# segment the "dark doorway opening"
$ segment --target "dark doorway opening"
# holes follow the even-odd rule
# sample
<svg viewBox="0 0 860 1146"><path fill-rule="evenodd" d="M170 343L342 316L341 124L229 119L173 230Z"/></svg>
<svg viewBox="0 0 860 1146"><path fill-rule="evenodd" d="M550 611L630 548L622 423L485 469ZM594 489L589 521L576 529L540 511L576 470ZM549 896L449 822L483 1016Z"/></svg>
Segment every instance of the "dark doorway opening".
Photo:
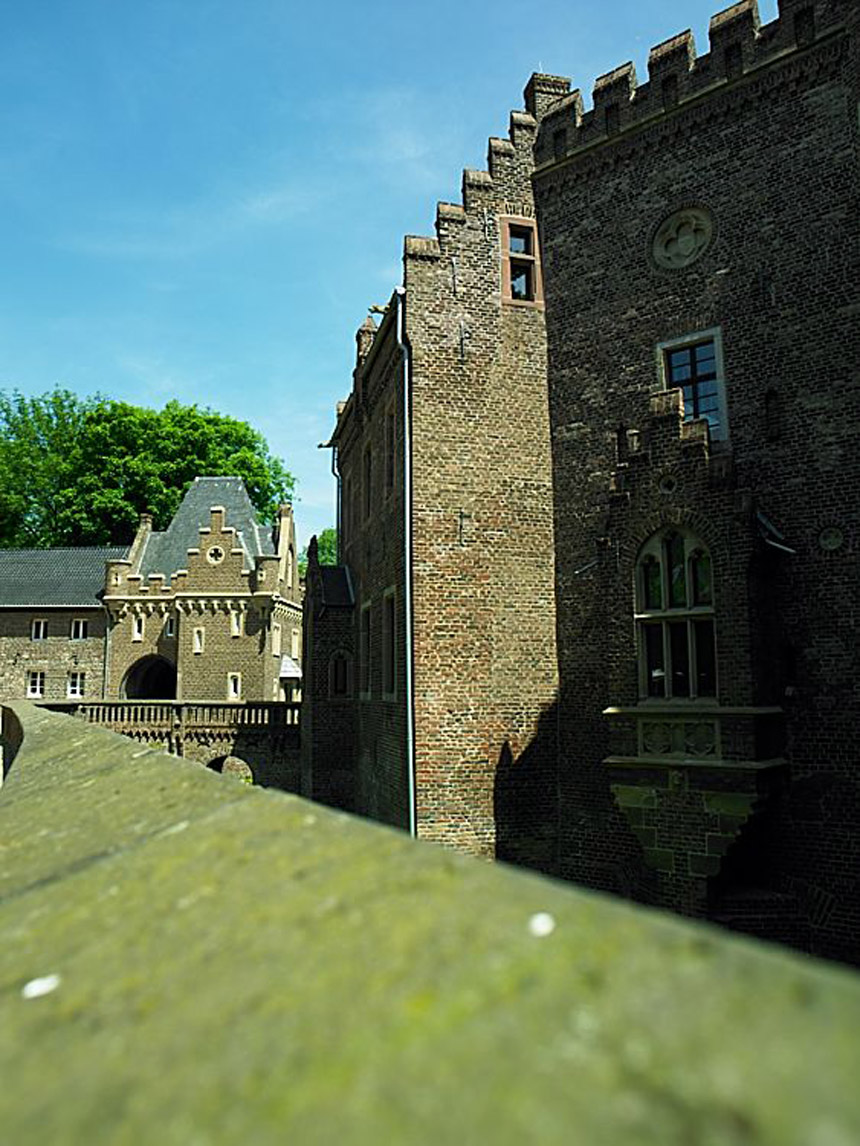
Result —
<svg viewBox="0 0 860 1146"><path fill-rule="evenodd" d="M129 670L123 682L122 689L123 698L131 700L143 700L150 699L171 700L176 698L176 667L162 657L150 656L137 662Z"/></svg>

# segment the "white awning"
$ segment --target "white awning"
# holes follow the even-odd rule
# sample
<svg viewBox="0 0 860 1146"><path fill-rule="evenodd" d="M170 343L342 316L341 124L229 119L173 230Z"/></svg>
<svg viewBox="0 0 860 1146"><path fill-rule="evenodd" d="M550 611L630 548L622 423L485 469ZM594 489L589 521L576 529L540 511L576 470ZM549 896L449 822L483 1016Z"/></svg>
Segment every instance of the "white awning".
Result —
<svg viewBox="0 0 860 1146"><path fill-rule="evenodd" d="M302 671L298 664L289 656L283 656L281 662L279 676L280 680L302 680Z"/></svg>

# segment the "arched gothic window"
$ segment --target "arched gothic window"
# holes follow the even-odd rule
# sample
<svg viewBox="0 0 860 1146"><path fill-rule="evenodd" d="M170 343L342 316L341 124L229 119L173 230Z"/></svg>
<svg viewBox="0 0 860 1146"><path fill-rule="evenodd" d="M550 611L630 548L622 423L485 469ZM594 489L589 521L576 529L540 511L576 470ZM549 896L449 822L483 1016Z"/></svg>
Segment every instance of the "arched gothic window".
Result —
<svg viewBox="0 0 860 1146"><path fill-rule="evenodd" d="M636 618L640 695L644 698L675 699L715 698L717 693L712 567L709 552L696 537L682 530L664 529L652 536L642 548L636 567Z"/></svg>

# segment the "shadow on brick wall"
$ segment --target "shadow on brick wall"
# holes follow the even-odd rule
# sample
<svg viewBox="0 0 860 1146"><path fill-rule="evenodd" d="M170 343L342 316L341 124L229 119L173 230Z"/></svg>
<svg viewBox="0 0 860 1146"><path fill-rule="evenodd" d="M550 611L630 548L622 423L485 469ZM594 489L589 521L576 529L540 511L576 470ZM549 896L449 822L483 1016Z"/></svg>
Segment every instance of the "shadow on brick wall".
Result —
<svg viewBox="0 0 860 1146"><path fill-rule="evenodd" d="M515 755L509 740L504 742L496 768L494 791L494 811L496 830L496 859L549 874L557 873L557 823L558 815L557 782L557 704L552 704L540 717L537 734L519 755Z"/></svg>

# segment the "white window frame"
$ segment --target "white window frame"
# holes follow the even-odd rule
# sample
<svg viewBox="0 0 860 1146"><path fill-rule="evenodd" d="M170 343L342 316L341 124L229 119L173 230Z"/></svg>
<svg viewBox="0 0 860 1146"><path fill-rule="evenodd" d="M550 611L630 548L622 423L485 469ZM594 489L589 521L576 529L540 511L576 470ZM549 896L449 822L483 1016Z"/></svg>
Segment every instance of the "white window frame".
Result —
<svg viewBox="0 0 860 1146"><path fill-rule="evenodd" d="M721 327L715 327L660 342L656 347L657 370L660 387L664 391L673 387L668 375L667 353L711 341L714 345L717 400L719 423L715 429L709 422L709 436L713 442L727 442L729 438L729 426ZM692 420L692 414L689 418L685 411L685 421Z"/></svg>
<svg viewBox="0 0 860 1146"><path fill-rule="evenodd" d="M44 618L34 618L31 622L31 641L40 641L48 639L48 620Z"/></svg>
<svg viewBox="0 0 860 1146"><path fill-rule="evenodd" d="M243 636L243 618L244 614L241 610L235 609L230 613L231 623L231 637L236 638Z"/></svg>
<svg viewBox="0 0 860 1146"><path fill-rule="evenodd" d="M282 654L281 633L281 624L273 622L272 626L271 635L272 655L279 658Z"/></svg>
<svg viewBox="0 0 860 1146"><path fill-rule="evenodd" d="M231 701L242 700L242 674L239 672L229 672L227 675L227 699Z"/></svg>
<svg viewBox="0 0 860 1146"><path fill-rule="evenodd" d="M193 628L192 645L194 655L202 655L205 648L205 628L201 626Z"/></svg>
<svg viewBox="0 0 860 1146"><path fill-rule="evenodd" d="M132 642L139 642L143 641L145 633L145 619L142 614L134 614L132 617Z"/></svg>
<svg viewBox="0 0 860 1146"><path fill-rule="evenodd" d="M88 618L72 618L70 625L70 640L77 641L88 639Z"/></svg>
<svg viewBox="0 0 860 1146"><path fill-rule="evenodd" d="M45 695L45 687L46 675L44 670L30 670L27 674L27 680L26 697L29 699L43 699Z"/></svg>
<svg viewBox="0 0 860 1146"><path fill-rule="evenodd" d="M85 671L73 670L68 673L66 694L68 699L80 699L84 697L86 689L86 675Z"/></svg>
<svg viewBox="0 0 860 1146"><path fill-rule="evenodd" d="M293 628L291 631L291 658L297 662L300 658L301 654L300 643L300 633L298 629Z"/></svg>

